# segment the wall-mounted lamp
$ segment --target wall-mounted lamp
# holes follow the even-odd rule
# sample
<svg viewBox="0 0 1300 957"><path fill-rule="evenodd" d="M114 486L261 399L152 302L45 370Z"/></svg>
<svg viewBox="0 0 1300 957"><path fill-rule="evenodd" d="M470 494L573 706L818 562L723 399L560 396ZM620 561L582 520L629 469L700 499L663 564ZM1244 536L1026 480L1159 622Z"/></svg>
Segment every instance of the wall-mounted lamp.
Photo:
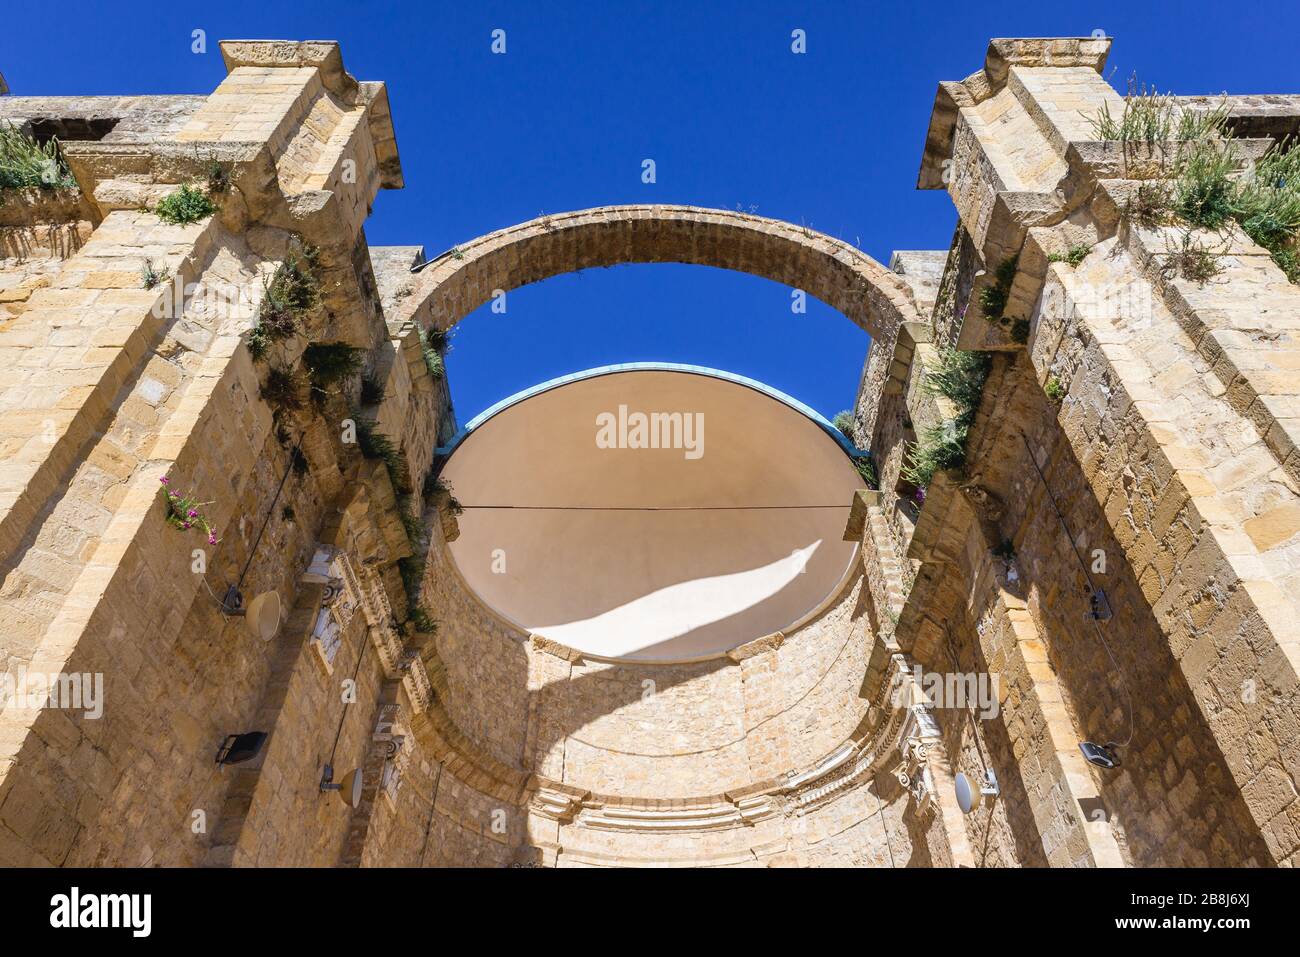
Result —
<svg viewBox="0 0 1300 957"><path fill-rule="evenodd" d="M1089 595L1089 613L1094 620L1101 621L1109 621L1112 616L1112 612L1107 595L1103 589L1097 588L1091 591Z"/></svg>
<svg viewBox="0 0 1300 957"><path fill-rule="evenodd" d="M270 641L278 632L281 616L281 603L278 591L261 592L245 609L242 595L236 586L232 585L227 590L221 601L222 614L233 617L244 617L246 626L250 633L264 641Z"/></svg>
<svg viewBox="0 0 1300 957"><path fill-rule="evenodd" d="M1116 749L1118 745L1111 743L1100 745L1085 741L1078 745L1084 757L1090 764L1108 770L1120 767L1122 763Z"/></svg>
<svg viewBox="0 0 1300 957"><path fill-rule="evenodd" d="M320 787L321 792L337 792L341 800L353 810L359 805L362 793L363 777L360 769L355 769L344 776L341 782L335 783L333 779L333 767L329 764L325 764L323 771Z"/></svg>
<svg viewBox="0 0 1300 957"><path fill-rule="evenodd" d="M215 761L219 765L223 766L243 763L253 759L259 754L268 736L267 732L254 731L238 734L231 734L227 736L218 750Z"/></svg>

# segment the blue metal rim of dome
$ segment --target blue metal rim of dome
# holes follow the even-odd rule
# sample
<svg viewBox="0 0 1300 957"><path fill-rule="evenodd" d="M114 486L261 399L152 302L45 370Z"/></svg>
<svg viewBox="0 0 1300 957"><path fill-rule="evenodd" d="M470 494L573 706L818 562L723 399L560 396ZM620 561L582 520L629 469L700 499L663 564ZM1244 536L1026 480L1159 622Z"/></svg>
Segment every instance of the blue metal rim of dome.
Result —
<svg viewBox="0 0 1300 957"><path fill-rule="evenodd" d="M616 373L650 371L675 372L706 376L745 386L784 404L808 418L834 439L851 460L870 456L869 452L858 448L830 422L812 408L792 397L760 381L731 372L697 365L662 362L633 362L607 365L573 373L546 381L516 393L496 403L473 418L458 431L446 446L439 447L435 453L438 459L444 461L476 429L496 415L517 404L540 394L571 383Z"/></svg>

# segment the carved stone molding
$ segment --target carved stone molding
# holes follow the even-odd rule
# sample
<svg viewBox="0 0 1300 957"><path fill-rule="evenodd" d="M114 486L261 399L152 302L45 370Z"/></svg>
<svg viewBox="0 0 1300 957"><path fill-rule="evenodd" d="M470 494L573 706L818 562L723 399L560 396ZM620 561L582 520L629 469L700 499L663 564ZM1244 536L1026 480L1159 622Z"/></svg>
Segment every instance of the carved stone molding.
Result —
<svg viewBox="0 0 1300 957"><path fill-rule="evenodd" d="M308 568L301 577L304 582L322 585L321 603L315 618L310 641L326 671L332 674L334 661L341 646L343 634L361 601L361 593L345 552L330 546L318 545Z"/></svg>

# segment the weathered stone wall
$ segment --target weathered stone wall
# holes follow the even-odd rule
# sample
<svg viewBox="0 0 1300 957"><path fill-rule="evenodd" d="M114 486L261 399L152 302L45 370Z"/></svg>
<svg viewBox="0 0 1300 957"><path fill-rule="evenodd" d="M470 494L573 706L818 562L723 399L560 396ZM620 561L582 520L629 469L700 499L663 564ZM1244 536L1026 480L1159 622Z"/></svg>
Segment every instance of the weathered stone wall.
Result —
<svg viewBox="0 0 1300 957"><path fill-rule="evenodd" d="M994 845L993 859L1026 863L1240 864L1289 863L1295 853L1295 777L1284 770L1296 752L1293 615L1282 595L1293 594L1290 518L1297 494L1286 410L1293 384L1289 315L1298 295L1259 249L1237 234L1222 255L1223 280L1190 283L1168 267L1169 235L1133 227L1118 215L1128 185L1115 180L1105 144L1093 144L1089 114L1116 100L1081 41L994 41L983 73L941 89L922 175L923 186L948 186L964 222L954 254L983 261L965 301L971 303L1001 262L1019 257L1006 315L1029 320L1028 362L1006 331L963 302L962 283L946 279L935 319L944 339L1012 354L995 363L963 471L935 480L909 549L922 566L899 627L899 645L935 669L944 656L1002 678L1004 699L999 719L971 723L951 709L936 709L954 765L970 775L992 764L1003 786L997 805L966 818L970 846ZM1105 772L1080 763L1076 744L1119 741L1123 767ZM1081 241L1093 251L1077 268L1046 261ZM1110 618L1093 622L1089 580L1105 591ZM1014 562L992 555L1003 540L1013 545Z"/></svg>
<svg viewBox="0 0 1300 957"><path fill-rule="evenodd" d="M8 700L0 711L0 862L7 864L561 866L1066 866L1295 864L1300 848L1297 754L1300 747L1300 403L1297 292L1261 249L1236 232L1224 237L1218 278L1194 283L1169 267L1173 235L1121 215L1136 186L1114 144L1096 143L1090 115L1121 100L1100 77L1108 39L994 40L981 71L938 89L919 185L947 189L961 218L949 252L898 252L886 269L846 244L787 223L697 207L607 207L551 216L483 236L421 268L416 246L370 251L361 226L378 189L402 184L384 88L349 77L334 43L223 43L229 76L210 97L4 98L0 117L62 140L80 190L6 197L0 213L0 591L0 662L6 670L104 675L104 716ZM456 525L444 499L425 504L419 490L454 425L447 382L425 366L419 330L449 327L492 294L569 270L631 261L686 261L749 271L807 290L873 334L855 410L854 440L873 452L881 489L860 494L847 518L863 562L810 621L713 659L665 666L594 660L510 627L470 595L444 548ZM937 475L923 497L901 476L917 436L957 411L926 379L944 348L995 352L962 467ZM321 300L267 362L246 347L266 280L307 244L317 249ZM384 398L362 407L358 375L295 407L267 402L270 364L296 370L307 342L353 346ZM170 226L146 209L184 182L203 181L215 159L236 185L210 219ZM1295 97L1231 97L1235 135L1277 138L1298 127ZM997 678L995 713L922 695L912 670ZM274 591L284 608L277 635L265 643L219 603L231 583L247 597ZM219 543L165 524L158 478L203 500ZM254 760L220 769L212 758L226 734L251 730L270 735ZM956 805L954 775L979 780L995 771L1000 794L965 816ZM1016 263L1003 323L975 305L1003 262ZM391 455L365 460L344 438L355 415L392 443ZM324 764L364 773L355 808L320 787ZM142 288L146 261L180 279L180 308L153 309L172 287ZM1105 771L1082 760L1080 741L1117 742L1123 765ZM247 292L247 310L216 309L202 292L222 286ZM435 635L418 633L417 604L440 622ZM1056 260L1080 243L1091 250L1075 267Z"/></svg>

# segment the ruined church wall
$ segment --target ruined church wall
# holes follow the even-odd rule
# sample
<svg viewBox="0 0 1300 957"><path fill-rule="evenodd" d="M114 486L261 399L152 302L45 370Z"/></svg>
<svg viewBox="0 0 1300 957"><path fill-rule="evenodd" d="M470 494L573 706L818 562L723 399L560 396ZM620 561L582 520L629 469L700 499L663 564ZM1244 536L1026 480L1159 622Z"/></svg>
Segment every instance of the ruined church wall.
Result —
<svg viewBox="0 0 1300 957"><path fill-rule="evenodd" d="M442 619L436 643L451 695L445 704L458 727L496 760L593 793L615 797L689 797L717 795L769 779L816 761L848 738L866 710L858 696L869 643L864 603L857 580L813 620L783 638L761 640L725 656L687 664L655 665L589 660L547 642L530 641L484 607L467 590L447 555L430 553L438 591L434 615Z"/></svg>

